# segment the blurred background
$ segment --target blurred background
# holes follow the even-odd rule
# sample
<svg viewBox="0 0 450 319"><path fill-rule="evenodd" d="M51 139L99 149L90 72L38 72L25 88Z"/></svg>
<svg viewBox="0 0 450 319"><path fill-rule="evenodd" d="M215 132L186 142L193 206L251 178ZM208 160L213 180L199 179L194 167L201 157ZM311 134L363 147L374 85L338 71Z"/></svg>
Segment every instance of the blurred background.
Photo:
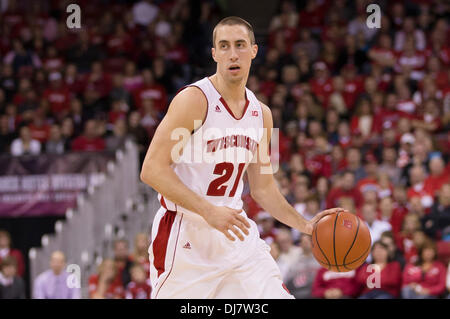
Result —
<svg viewBox="0 0 450 319"><path fill-rule="evenodd" d="M158 206L155 192L139 181L140 165L157 126L178 89L215 72L215 65L210 55L212 31L217 22L229 15L241 16L253 25L259 52L253 63L247 87L272 109L274 126L280 129L279 170L275 175L281 191L298 212L309 219L322 209L339 206L357 214L369 225L373 241L372 254L360 269L346 273L333 273L321 268L311 255L311 239L278 223L252 200L246 187L243 196L246 213L258 223L262 237L272 248L271 253L279 265L286 285L297 298L446 298L450 288L450 131L450 4L444 0L378 1L354 0L243 1L228 0L114 1L0 0L0 298L148 298L150 293L148 253L151 223ZM366 6L375 2L381 7L381 28L368 29ZM71 3L77 3L81 10L81 28L68 29L66 8ZM381 288L369 289L366 284L370 272L366 271L369 263L379 264L381 271ZM69 276L79 273L81 289L68 288L66 281L77 283Z"/></svg>

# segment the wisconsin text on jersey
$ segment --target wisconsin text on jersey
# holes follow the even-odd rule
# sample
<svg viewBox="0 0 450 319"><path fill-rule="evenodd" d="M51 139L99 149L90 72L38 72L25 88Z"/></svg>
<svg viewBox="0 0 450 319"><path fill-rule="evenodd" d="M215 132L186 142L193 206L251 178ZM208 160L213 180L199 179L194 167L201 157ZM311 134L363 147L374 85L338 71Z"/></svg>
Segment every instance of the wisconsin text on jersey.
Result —
<svg viewBox="0 0 450 319"><path fill-rule="evenodd" d="M207 141L207 152L214 152L218 150L226 149L230 147L241 147L246 149L253 153L257 150L258 142L247 136L243 135L231 135Z"/></svg>

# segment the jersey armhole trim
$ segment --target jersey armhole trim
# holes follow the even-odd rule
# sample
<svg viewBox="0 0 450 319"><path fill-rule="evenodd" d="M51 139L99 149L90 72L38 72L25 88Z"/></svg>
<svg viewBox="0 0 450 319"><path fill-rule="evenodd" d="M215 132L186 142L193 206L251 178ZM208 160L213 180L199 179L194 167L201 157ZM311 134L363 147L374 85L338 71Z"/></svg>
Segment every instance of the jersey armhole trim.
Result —
<svg viewBox="0 0 450 319"><path fill-rule="evenodd" d="M202 89L198 86L194 84L189 84L191 85L187 85L179 89L176 94L189 87L195 87L199 89L201 91L205 98L207 103L206 113L201 125L197 128L192 131L191 134L192 135L199 129L203 126L207 119L209 111L209 101L206 95Z"/></svg>

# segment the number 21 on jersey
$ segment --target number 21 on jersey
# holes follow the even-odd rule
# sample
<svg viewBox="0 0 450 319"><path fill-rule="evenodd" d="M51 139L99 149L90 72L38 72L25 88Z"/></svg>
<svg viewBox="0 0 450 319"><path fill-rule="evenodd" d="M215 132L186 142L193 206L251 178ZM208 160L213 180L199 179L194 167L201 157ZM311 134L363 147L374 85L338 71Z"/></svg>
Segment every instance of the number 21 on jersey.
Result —
<svg viewBox="0 0 450 319"><path fill-rule="evenodd" d="M213 172L214 175L221 175L213 180L209 185L207 192L207 196L225 196L226 191L229 185L224 185L231 177L235 168L235 164L228 162L217 163ZM238 171L232 188L228 196L232 198L235 194L244 169L246 163L240 163L236 166Z"/></svg>

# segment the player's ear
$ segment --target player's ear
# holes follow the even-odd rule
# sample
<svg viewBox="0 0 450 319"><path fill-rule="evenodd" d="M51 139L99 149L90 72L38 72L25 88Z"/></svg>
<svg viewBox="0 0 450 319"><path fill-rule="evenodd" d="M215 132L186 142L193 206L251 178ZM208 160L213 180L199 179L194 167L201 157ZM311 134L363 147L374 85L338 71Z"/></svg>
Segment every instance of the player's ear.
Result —
<svg viewBox="0 0 450 319"><path fill-rule="evenodd" d="M258 46L257 44L253 44L252 47L252 58L253 60L256 56L258 51Z"/></svg>
<svg viewBox="0 0 450 319"><path fill-rule="evenodd" d="M217 62L215 55L215 49L213 46L211 49L212 57L215 62Z"/></svg>

